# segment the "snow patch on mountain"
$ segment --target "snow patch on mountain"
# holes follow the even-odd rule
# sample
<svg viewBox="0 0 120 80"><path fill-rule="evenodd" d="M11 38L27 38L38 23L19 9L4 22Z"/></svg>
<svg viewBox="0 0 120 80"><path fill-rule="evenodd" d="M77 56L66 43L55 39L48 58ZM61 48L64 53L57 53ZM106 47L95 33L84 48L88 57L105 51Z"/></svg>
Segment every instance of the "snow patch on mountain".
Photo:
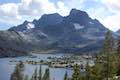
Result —
<svg viewBox="0 0 120 80"><path fill-rule="evenodd" d="M73 24L76 30L83 29L85 27L80 25L81 24L75 23Z"/></svg>
<svg viewBox="0 0 120 80"><path fill-rule="evenodd" d="M28 28L26 29L30 29L35 28L35 25L31 23L28 23L26 27Z"/></svg>
<svg viewBox="0 0 120 80"><path fill-rule="evenodd" d="M89 24L95 24L93 22L89 22Z"/></svg>

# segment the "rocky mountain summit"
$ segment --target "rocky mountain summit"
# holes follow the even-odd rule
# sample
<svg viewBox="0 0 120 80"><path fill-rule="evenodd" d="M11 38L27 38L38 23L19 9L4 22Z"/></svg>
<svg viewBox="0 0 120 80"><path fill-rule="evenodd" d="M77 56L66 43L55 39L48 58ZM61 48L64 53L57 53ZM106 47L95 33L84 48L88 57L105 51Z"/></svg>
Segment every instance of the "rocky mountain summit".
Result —
<svg viewBox="0 0 120 80"><path fill-rule="evenodd" d="M69 52L67 53L76 52L88 52L101 50L100 49L102 45L102 43L105 34L108 29L103 26L97 19L93 19L89 17L89 16L86 12L75 9L72 9L69 15L64 17L58 14L59 13L49 14L44 14L41 18L37 20L33 20L32 22L26 21L24 23L14 27L11 28L7 31L15 31L20 32L27 36L26 39L27 40L31 42L31 44L35 45L40 48L44 48L48 47L51 48L55 48L63 52ZM33 41L34 43L34 44L32 43ZM101 43L101 44L98 43L102 42Z"/></svg>
<svg viewBox="0 0 120 80"><path fill-rule="evenodd" d="M10 47L8 45L8 49L14 47L10 44L16 44L20 45L16 47L20 47L20 51L22 50L21 47L19 46L23 46L23 43L21 42L25 42L24 44L28 44L28 42L31 46L30 47L30 51L31 49L34 50L34 49L41 50L49 50L54 49L58 51L58 52L69 53L80 53L95 52L99 51L101 48L103 43L104 37L105 34L108 29L103 25L96 19L94 19L90 18L88 14L86 12L75 9L72 9L69 15L64 17L62 16L57 13L51 14L45 14L39 19L38 20L34 19L32 22L26 21L24 23L17 26L11 27L8 31L4 31L0 34L2 37L2 33L3 33L8 36L6 40L13 39L9 41ZM6 42L2 42L3 37L2 39L1 37L1 43L0 41L1 45L2 43L7 44ZM29 48L27 45L24 45L25 48L23 50ZM7 34L10 33L9 35Z"/></svg>

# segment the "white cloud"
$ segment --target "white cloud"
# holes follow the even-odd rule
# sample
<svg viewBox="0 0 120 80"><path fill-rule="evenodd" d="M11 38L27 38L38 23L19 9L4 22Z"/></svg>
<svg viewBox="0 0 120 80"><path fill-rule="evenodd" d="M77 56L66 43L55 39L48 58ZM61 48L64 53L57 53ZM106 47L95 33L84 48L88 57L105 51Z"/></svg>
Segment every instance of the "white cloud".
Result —
<svg viewBox="0 0 120 80"><path fill-rule="evenodd" d="M57 8L58 6L57 12L63 16L64 16L68 15L70 10L69 10L67 6L65 6L64 2L60 1L57 2Z"/></svg>
<svg viewBox="0 0 120 80"><path fill-rule="evenodd" d="M61 14L62 15L66 15L68 12L67 8L62 1L57 2L57 5L56 5L48 0L21 0L21 2L19 3L12 3L4 4L0 5L0 17L1 15L0 20L0 22L4 22L8 23L8 19L9 21L9 23L14 24L16 24L16 21L19 25L20 22L25 20L27 17L32 17L29 19L39 18L41 15L46 14L55 13L57 12Z"/></svg>
<svg viewBox="0 0 120 80"><path fill-rule="evenodd" d="M94 4L91 4L91 7L88 3L88 0L59 0L55 3L49 1L51 0L21 0L21 2L19 3L9 3L1 4L0 7L0 22L2 22L16 25L21 23L25 20L31 20L35 18L39 19L41 15L45 14L56 13L56 12L62 15L63 16L65 16L69 14L69 12L72 8L76 8L88 12L92 18L95 18L99 20L107 27L114 31L120 28L120 22L119 24L120 18L120 4L119 6L120 0L92 0L90 1L96 1L94 2L99 3L94 5L97 5L95 6L93 6ZM98 4L102 5L101 6L97 6Z"/></svg>
<svg viewBox="0 0 120 80"><path fill-rule="evenodd" d="M105 4L108 8L110 11L115 12L120 12L120 3L119 5L120 1L120 0L101 0L103 4Z"/></svg>
<svg viewBox="0 0 120 80"><path fill-rule="evenodd" d="M105 26L114 31L118 30L119 28L120 30L120 21L119 23L120 19L120 3L119 5L120 1L120 0L101 0L101 1L107 8L112 14L113 12L113 15L107 16L103 19L103 22Z"/></svg>
<svg viewBox="0 0 120 80"><path fill-rule="evenodd" d="M21 15L20 17L18 11L18 6L16 4L12 3L8 3L6 4L0 5L0 21L3 22L11 22L21 19Z"/></svg>
<svg viewBox="0 0 120 80"><path fill-rule="evenodd" d="M24 0L20 3L19 8L19 12L21 15L32 16L39 16L45 13L47 14L48 13L54 13L56 10L55 5L47 0L42 1L44 0ZM28 1L28 2L27 3L27 1Z"/></svg>
<svg viewBox="0 0 120 80"><path fill-rule="evenodd" d="M21 4L20 2L18 9L19 7L19 11L20 15L33 16L39 16L45 13L47 14L48 13L52 13L56 12L56 8L54 4L53 3L48 1L49 0L43 0L45 1L41 0L22 0Z"/></svg>
<svg viewBox="0 0 120 80"><path fill-rule="evenodd" d="M106 17L103 21L103 24L108 27L110 27L108 28L114 31L118 31L116 30L120 29L120 15L114 15Z"/></svg>
<svg viewBox="0 0 120 80"><path fill-rule="evenodd" d="M98 6L96 3L97 7L93 7L89 8L86 10L90 16L90 17L98 19L103 25L111 30L116 31L119 29L120 29L120 21L119 23L120 19L120 4L119 6L120 0L104 0L98 1L100 0L93 0L95 1L101 5L102 6Z"/></svg>

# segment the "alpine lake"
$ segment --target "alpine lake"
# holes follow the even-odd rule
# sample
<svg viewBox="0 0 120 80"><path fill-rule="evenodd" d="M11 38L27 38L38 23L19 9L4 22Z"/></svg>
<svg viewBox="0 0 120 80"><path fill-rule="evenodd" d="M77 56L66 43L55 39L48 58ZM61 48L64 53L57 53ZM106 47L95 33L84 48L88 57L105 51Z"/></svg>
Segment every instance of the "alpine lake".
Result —
<svg viewBox="0 0 120 80"><path fill-rule="evenodd" d="M77 64L81 66L80 69L83 73L84 75L85 70L85 66L87 62L88 62L90 66L93 66L94 64L94 58L92 58L92 56L85 55L81 55L65 54L34 54L31 56L20 57L8 58L0 58L0 80L10 80L10 77L13 72L15 67L17 63L22 62L23 62L25 66L24 69L24 75L28 75L30 79L31 77L31 76L34 72L34 71L37 67L39 70L40 64L42 67L42 76L44 73L46 68L49 68L50 72L50 76L51 80L63 80L65 73L66 71L69 77L71 77L73 72L73 67L76 63Z"/></svg>

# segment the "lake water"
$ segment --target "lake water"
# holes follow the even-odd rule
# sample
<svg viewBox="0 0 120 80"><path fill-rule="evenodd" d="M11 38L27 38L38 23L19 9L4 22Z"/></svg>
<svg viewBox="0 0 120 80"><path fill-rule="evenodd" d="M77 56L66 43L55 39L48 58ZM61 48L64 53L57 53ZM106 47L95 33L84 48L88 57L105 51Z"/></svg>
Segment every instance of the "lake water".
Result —
<svg viewBox="0 0 120 80"><path fill-rule="evenodd" d="M47 60L47 57L60 57L64 55L62 54L40 54L38 55L39 54L35 55L38 56L36 58L24 57L10 58L1 58L0 61L0 80L10 80L10 76L13 71L14 71L15 63L8 62L11 61L13 61L16 60L14 61L19 60L17 61L22 60L22 61L29 60L39 61L42 60ZM63 80L65 72L67 71L67 72L69 76L69 78L72 74L72 70L71 69L61 68L49 68L50 70L50 76L51 80ZM25 64L25 69L24 74L27 75L31 76L33 73L36 67L39 68L40 65L37 65ZM45 69L49 67L46 65L42 65L42 74L44 74Z"/></svg>

